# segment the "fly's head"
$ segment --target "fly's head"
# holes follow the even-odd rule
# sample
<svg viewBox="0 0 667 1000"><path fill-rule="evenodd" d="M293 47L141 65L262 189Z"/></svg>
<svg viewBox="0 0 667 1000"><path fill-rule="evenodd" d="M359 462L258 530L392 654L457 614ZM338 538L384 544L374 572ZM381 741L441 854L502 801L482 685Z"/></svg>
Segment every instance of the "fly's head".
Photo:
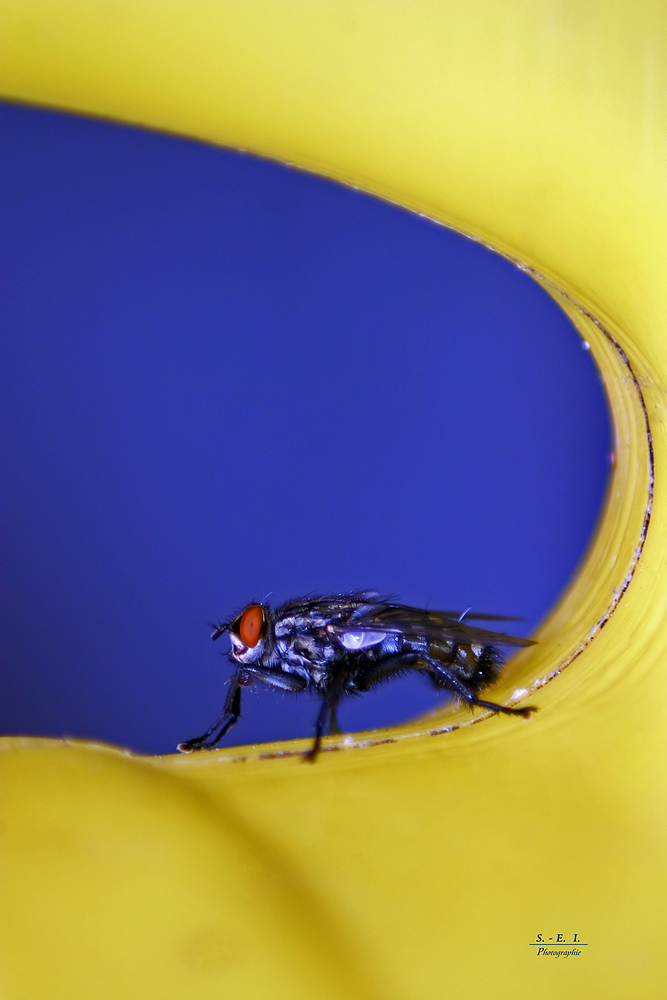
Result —
<svg viewBox="0 0 667 1000"><path fill-rule="evenodd" d="M232 646L230 653L231 658L236 662L247 665L254 664L261 660L267 651L271 640L271 628L268 609L261 604L253 603L246 607L243 612L226 625L216 628L212 636L214 640L220 637L225 631L229 633Z"/></svg>

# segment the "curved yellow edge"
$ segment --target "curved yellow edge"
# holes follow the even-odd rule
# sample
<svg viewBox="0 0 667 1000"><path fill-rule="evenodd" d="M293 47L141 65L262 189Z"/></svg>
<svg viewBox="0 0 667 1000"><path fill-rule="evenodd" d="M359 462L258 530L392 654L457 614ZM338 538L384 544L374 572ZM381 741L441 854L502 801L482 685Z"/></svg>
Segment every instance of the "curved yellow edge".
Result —
<svg viewBox="0 0 667 1000"><path fill-rule="evenodd" d="M250 150L353 184L460 230L517 260L562 304L596 355L615 417L615 470L604 519L577 579L539 631L540 645L514 659L497 694L506 699L530 696L541 710L530 722L490 719L471 725L465 715L438 714L403 727L330 744L316 766L304 766L296 743L146 760L107 747L25 739L1 740L0 842L4 856L0 913L0 991L5 998L191 998L216 993L241 997L543 997L655 998L667 979L664 942L667 857L666 501L663 492L667 355L666 234L667 10L650 0L478 2L199 0L89 2L5 0L0 45L0 91L4 97L126 121ZM539 956L536 935L587 942L577 957Z"/></svg>

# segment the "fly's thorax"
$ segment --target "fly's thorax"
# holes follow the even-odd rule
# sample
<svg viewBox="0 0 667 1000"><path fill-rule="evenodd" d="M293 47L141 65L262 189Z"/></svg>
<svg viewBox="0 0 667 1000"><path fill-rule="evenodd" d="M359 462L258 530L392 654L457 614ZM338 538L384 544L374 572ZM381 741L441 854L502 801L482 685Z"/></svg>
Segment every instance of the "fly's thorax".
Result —
<svg viewBox="0 0 667 1000"><path fill-rule="evenodd" d="M313 671L324 670L333 659L335 655L335 650L331 642L324 633L293 632L281 638L277 636L275 644L275 650L277 658L284 669L306 669L312 676Z"/></svg>

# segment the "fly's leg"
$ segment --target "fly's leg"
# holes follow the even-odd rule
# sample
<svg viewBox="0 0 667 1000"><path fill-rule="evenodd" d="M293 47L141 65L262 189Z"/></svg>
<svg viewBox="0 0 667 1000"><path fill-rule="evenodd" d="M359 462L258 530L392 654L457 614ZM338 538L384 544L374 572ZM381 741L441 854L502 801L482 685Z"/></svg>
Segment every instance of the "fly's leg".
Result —
<svg viewBox="0 0 667 1000"><path fill-rule="evenodd" d="M439 686L445 687L453 692L464 701L471 706L475 705L489 709L497 713L519 716L528 719L537 709L533 706L528 706L521 708L513 708L480 699L468 689L466 685L449 669L433 658L422 654L421 659L428 664L433 677L440 682Z"/></svg>
<svg viewBox="0 0 667 1000"><path fill-rule="evenodd" d="M305 758L309 763L314 763L319 753L323 736L327 721L327 717L333 715L334 721L336 712L337 700L333 702L327 696L323 700L316 722L314 743L311 749L306 753Z"/></svg>
<svg viewBox="0 0 667 1000"><path fill-rule="evenodd" d="M424 664L437 685L454 693L469 705L476 705L509 715L518 715L527 719L537 709L531 706L520 708L511 708L480 699L450 669L434 658L424 654L407 653L393 655L376 663L356 681L359 691L366 691L381 682L399 674L408 669L417 669L424 670Z"/></svg>
<svg viewBox="0 0 667 1000"><path fill-rule="evenodd" d="M313 747L306 754L306 760L311 763L314 762L319 753L323 736L327 721L327 715L329 716L328 731L329 735L341 735L341 730L338 725L337 716L337 703L331 703L328 699L324 699L317 718L315 736Z"/></svg>
<svg viewBox="0 0 667 1000"><path fill-rule="evenodd" d="M499 712L510 715L516 715L528 720L533 713L538 710L536 706L526 706L522 708L514 708L500 705L482 700L474 696L472 704L482 707L488 708L497 713Z"/></svg>
<svg viewBox="0 0 667 1000"><path fill-rule="evenodd" d="M329 735L340 735L342 731L341 730L338 723L336 706L332 706L330 710L328 732L329 730Z"/></svg>
<svg viewBox="0 0 667 1000"><path fill-rule="evenodd" d="M179 744L177 748L180 752L188 753L195 750L213 748L239 719L241 706L241 687L250 684L256 680L283 691L302 691L306 686L305 680L299 676L255 667L245 667L233 677L222 714L203 735L195 739Z"/></svg>
<svg viewBox="0 0 667 1000"><path fill-rule="evenodd" d="M305 758L308 762L313 763L319 753L322 739L326 723L330 710L329 700L325 698L322 703L318 717L316 722L314 743L312 747L306 754Z"/></svg>
<svg viewBox="0 0 667 1000"><path fill-rule="evenodd" d="M212 748L225 736L228 731L239 719L241 707L241 686L245 680L245 675L239 671L232 679L229 691L226 698L223 712L210 728L200 737L178 744L177 750L184 753L189 753L195 750Z"/></svg>
<svg viewBox="0 0 667 1000"><path fill-rule="evenodd" d="M302 691L307 687L307 683L301 676L289 673L279 670L273 670L249 666L244 668L244 672L251 678L260 681L268 686L275 688L282 691L298 692Z"/></svg>
<svg viewBox="0 0 667 1000"><path fill-rule="evenodd" d="M344 694L347 672L344 666L340 664L333 668L330 682L324 695L316 723L314 744L304 758L311 763L315 761L319 753L328 717L329 723L329 734L340 733L337 720L337 708L340 700Z"/></svg>

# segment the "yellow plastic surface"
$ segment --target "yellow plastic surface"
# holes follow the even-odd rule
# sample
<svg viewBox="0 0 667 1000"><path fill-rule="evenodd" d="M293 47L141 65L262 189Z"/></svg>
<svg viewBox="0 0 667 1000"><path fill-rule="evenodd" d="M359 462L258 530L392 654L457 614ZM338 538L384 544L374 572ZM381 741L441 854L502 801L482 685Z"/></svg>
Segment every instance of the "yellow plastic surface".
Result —
<svg viewBox="0 0 667 1000"><path fill-rule="evenodd" d="M575 583L539 632L540 645L517 656L496 693L502 699L538 685L530 697L542 710L528 722L445 713L394 730L335 741L314 767L304 764L297 744L250 747L185 757L138 759L108 747L6 738L0 758L0 993L5 1000L126 998L196 1000L209 996L413 1000L440 997L654 999L666 992L667 810L667 530L665 396L667 369L667 8L650 0L478 0L474 3L352 0L4 0L0 49L0 91L5 97L127 121L255 151L354 184L453 226L520 261L562 303L592 348L605 379L616 424L616 466L603 524ZM569 958L539 955L535 936L575 935L588 945Z"/></svg>

